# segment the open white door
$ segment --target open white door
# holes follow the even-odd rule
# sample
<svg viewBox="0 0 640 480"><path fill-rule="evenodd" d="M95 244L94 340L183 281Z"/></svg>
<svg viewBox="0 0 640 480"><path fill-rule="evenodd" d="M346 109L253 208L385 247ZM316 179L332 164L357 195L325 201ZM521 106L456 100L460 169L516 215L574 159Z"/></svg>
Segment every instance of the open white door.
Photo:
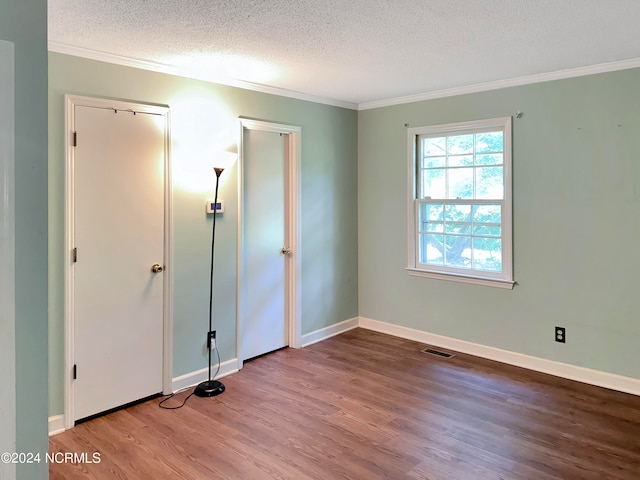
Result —
<svg viewBox="0 0 640 480"><path fill-rule="evenodd" d="M163 392L164 306L167 259L165 248L166 137L167 109L128 104L106 107L101 101L94 105L91 101L71 104L73 124L73 191L70 272L72 277L71 296L73 363L70 367L73 391L73 421L78 420Z"/></svg>

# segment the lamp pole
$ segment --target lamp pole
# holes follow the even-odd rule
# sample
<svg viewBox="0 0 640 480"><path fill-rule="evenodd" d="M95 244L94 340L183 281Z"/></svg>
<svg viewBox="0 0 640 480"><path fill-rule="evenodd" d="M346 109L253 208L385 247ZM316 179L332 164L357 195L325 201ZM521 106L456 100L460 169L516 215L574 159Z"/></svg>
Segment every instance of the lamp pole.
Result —
<svg viewBox="0 0 640 480"><path fill-rule="evenodd" d="M207 333L208 365L208 380L200 383L194 390L195 395L201 397L210 397L218 395L225 391L225 386L221 382L212 379L211 370L211 360L212 344L215 340L215 334L212 327L213 284L214 280L214 251L215 241L216 219L218 202L217 201L218 197L219 179L224 169L216 167L214 169L216 177L212 232L211 243L210 280L209 315L209 327Z"/></svg>

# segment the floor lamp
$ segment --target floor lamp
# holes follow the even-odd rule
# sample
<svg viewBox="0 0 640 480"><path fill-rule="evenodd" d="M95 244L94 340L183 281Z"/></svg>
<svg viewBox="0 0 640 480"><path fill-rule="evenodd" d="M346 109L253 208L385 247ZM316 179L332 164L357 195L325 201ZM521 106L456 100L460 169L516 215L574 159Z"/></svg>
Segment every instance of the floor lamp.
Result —
<svg viewBox="0 0 640 480"><path fill-rule="evenodd" d="M211 259L210 282L209 315L209 328L207 332L208 366L208 380L200 383L194 390L195 395L201 397L210 397L218 395L225 391L225 386L219 381L212 379L211 368L211 358L212 346L215 342L215 333L212 327L212 314L213 292L214 270L214 251L215 239L216 219L218 208L218 195L219 179L224 169L215 167L214 169L216 177L215 195L213 213L213 220L211 246Z"/></svg>

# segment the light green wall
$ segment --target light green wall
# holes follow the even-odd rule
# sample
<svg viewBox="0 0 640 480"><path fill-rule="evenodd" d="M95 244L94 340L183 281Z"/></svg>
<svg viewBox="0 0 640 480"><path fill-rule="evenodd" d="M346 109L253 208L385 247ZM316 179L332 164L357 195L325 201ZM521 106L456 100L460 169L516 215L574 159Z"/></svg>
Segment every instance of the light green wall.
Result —
<svg viewBox="0 0 640 480"><path fill-rule="evenodd" d="M640 335L638 282L640 223L640 69L636 69L362 111L359 115L358 167L359 171L359 312L364 317L521 353L640 379L640 363L637 358ZM522 118L514 120L514 255L515 289L507 290L408 276L404 269L407 265L407 134L404 124L419 126L515 115L517 109L523 112ZM555 325L567 327L567 344L553 342Z"/></svg>
<svg viewBox="0 0 640 480"><path fill-rule="evenodd" d="M200 347L208 318L208 286L210 239L210 224L204 212L204 201L213 196L214 178L208 163L214 151L230 139L236 144L239 131L237 116L302 126L301 213L302 267L302 334L357 316L357 111L260 93L59 54L49 53L49 139L50 297L50 416L63 412L63 331L64 148L63 144L64 94L104 97L171 106L172 126L174 267L174 377L206 368L206 356ZM216 276L214 319L222 361L235 358L237 169L223 172L220 196L225 202L225 213L216 221Z"/></svg>
<svg viewBox="0 0 640 480"><path fill-rule="evenodd" d="M43 456L48 451L47 428L47 210L47 48L46 0L22 0L18 2L3 2L0 16L0 39L13 42L15 46L15 250L16 364L16 451L21 452L39 452ZM47 464L17 465L17 478L32 480L47 478Z"/></svg>
<svg viewBox="0 0 640 480"><path fill-rule="evenodd" d="M640 366L634 357L640 338L640 326L636 320L640 304L632 274L640 268L640 259L634 250L640 230L638 197L640 136L640 70L630 70L356 112L328 106L51 53L49 57L49 202L50 416L63 412L63 279L62 260L64 213L63 93L71 93L169 105L172 109L174 180L174 377L206 366L204 354L198 350L207 313L207 256L210 226L202 211L203 199L210 197L211 178L199 185L197 162L205 162L213 144L210 137L237 136L235 119L239 116L302 126L302 274L303 333L308 333L357 315L464 340L640 379ZM417 126L514 115L518 109L525 114L514 122L514 251L515 289L507 290L407 276L405 271L407 244L406 124ZM217 229L215 318L223 361L235 357L236 167L224 173L221 193L226 209ZM567 344L553 342L553 326L567 326Z"/></svg>

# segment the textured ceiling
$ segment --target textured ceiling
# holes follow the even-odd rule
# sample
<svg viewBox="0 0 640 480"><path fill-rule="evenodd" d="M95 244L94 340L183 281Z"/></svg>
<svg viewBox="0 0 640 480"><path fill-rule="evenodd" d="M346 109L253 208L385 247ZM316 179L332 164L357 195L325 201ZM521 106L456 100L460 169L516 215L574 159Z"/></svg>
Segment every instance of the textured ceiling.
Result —
<svg viewBox="0 0 640 480"><path fill-rule="evenodd" d="M640 60L640 0L168 0L48 0L50 49L60 51L69 46L94 56L98 52L170 67L187 75L215 80L240 80L353 104L358 104L624 60Z"/></svg>

